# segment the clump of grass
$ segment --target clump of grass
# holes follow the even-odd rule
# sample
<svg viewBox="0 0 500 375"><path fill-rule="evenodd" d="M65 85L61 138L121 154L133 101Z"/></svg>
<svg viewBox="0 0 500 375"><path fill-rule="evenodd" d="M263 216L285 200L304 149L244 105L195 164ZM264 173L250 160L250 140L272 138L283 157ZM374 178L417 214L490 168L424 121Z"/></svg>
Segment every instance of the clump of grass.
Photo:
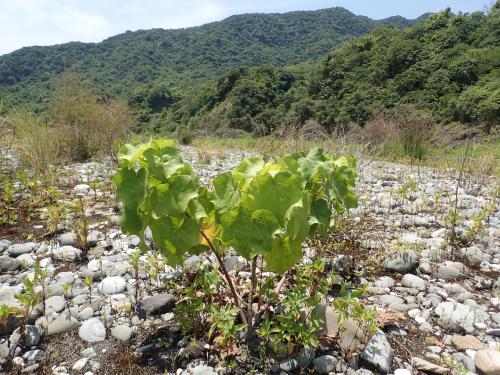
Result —
<svg viewBox="0 0 500 375"><path fill-rule="evenodd" d="M99 155L115 155L117 147L127 135L131 122L131 118L126 104L119 102L99 98L74 75L68 74L63 77L62 84L55 93L50 110L50 115L54 126L62 136L63 140L60 145L62 152L70 161L85 161Z"/></svg>
<svg viewBox="0 0 500 375"><path fill-rule="evenodd" d="M8 125L14 132L14 148L24 167L33 171L36 177L44 176L54 167L69 161L85 161L100 155L112 156L116 154L118 147L127 137L131 119L126 104L107 100L101 100L89 89L84 86L75 76L66 75L61 85L56 92L49 107L49 111L42 117L31 112L18 110L9 114Z"/></svg>
<svg viewBox="0 0 500 375"><path fill-rule="evenodd" d="M56 166L62 162L62 157L60 144L61 136L55 128L49 126L47 122L30 112L17 111L11 114L9 118L9 123L13 127L15 140L14 143L14 148L23 165L34 171L35 175L39 176L48 172L51 166Z"/></svg>
<svg viewBox="0 0 500 375"><path fill-rule="evenodd" d="M396 116L381 112L375 115L365 126L365 140L370 143L372 152L377 150L380 155L396 160L407 158L414 160L423 160L427 154L427 139L429 135L430 124L425 115L420 115L418 111L414 110L409 110L405 114Z"/></svg>
<svg viewBox="0 0 500 375"><path fill-rule="evenodd" d="M178 131L178 140L180 144L184 145L188 145L192 143L194 138L193 132L188 128L183 128Z"/></svg>

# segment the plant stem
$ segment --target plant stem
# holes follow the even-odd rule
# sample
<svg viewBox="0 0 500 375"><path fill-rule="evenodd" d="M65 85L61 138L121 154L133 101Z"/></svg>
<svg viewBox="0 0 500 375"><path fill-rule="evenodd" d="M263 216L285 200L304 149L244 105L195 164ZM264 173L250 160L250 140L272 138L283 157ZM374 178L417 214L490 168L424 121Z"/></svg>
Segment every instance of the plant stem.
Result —
<svg viewBox="0 0 500 375"><path fill-rule="evenodd" d="M252 308L253 300L255 293L257 285L256 268L257 270L257 256L254 256L252 260L251 271L251 289L248 297L247 310L248 329L247 332L249 338L252 338L254 333L253 330L253 312Z"/></svg>
<svg viewBox="0 0 500 375"><path fill-rule="evenodd" d="M211 241L202 228L200 232L207 242L207 243L219 262L220 267L226 279L226 281L230 289L233 296L233 300L235 305L239 310L239 314L241 319L244 324L248 326L248 322L246 318L240 303L240 300L233 283L231 278L226 268L222 259L216 250Z"/></svg>

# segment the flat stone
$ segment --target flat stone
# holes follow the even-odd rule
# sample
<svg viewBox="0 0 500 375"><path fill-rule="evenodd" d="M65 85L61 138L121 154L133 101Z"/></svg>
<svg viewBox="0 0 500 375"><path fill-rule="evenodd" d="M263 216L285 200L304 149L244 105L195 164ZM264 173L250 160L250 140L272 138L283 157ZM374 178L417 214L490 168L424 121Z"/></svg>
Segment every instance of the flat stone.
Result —
<svg viewBox="0 0 500 375"><path fill-rule="evenodd" d="M77 184L73 189L73 193L78 194L82 194L84 195L89 193L91 189L91 188L89 185L85 184Z"/></svg>
<svg viewBox="0 0 500 375"><path fill-rule="evenodd" d="M59 261L70 262L71 262L81 257L82 251L72 246L62 246L51 251L52 257L52 258Z"/></svg>
<svg viewBox="0 0 500 375"><path fill-rule="evenodd" d="M111 335L115 338L121 341L128 341L130 338L132 334L131 328L127 325L120 325L111 329Z"/></svg>
<svg viewBox="0 0 500 375"><path fill-rule="evenodd" d="M140 301L138 305L137 311L138 315L142 318L152 315L159 314L163 314L168 312L174 307L175 303L175 296L168 293L160 294L154 296L148 297Z"/></svg>
<svg viewBox="0 0 500 375"><path fill-rule="evenodd" d="M384 261L383 266L386 269L391 271L400 273L404 274L413 270L416 268L418 262L418 258L415 252L411 251L398 251L395 256Z"/></svg>
<svg viewBox="0 0 500 375"><path fill-rule="evenodd" d="M417 357L413 357L412 359L414 368L424 372L438 374L447 374L449 373L449 369L435 364L426 360Z"/></svg>
<svg viewBox="0 0 500 375"><path fill-rule="evenodd" d="M74 364L72 367L73 370L78 371L82 370L87 364L87 363L89 359L85 357L80 359L76 362Z"/></svg>
<svg viewBox="0 0 500 375"><path fill-rule="evenodd" d="M29 253L33 250L33 246L29 244L13 244L15 245L10 245L7 250L8 253L12 256L16 257L23 254Z"/></svg>
<svg viewBox="0 0 500 375"><path fill-rule="evenodd" d="M106 337L106 330L104 325L100 319L96 318L92 318L82 323L79 330L79 335L82 340L89 342L97 342L104 341Z"/></svg>
<svg viewBox="0 0 500 375"><path fill-rule="evenodd" d="M126 280L119 276L111 276L103 279L99 284L98 289L100 293L106 295L110 295L120 293L124 291L126 287Z"/></svg>
<svg viewBox="0 0 500 375"><path fill-rule="evenodd" d="M48 336L69 331L79 326L78 320L73 317L69 316L65 314L62 314L57 316L54 320L50 321L47 326L47 334Z"/></svg>
<svg viewBox="0 0 500 375"><path fill-rule="evenodd" d="M204 365L199 365L192 368L189 368L181 372L181 375L218 375L218 374L214 369L214 368Z"/></svg>
<svg viewBox="0 0 500 375"><path fill-rule="evenodd" d="M21 262L21 265L25 268L32 267L35 263L36 262L34 258L31 254L28 253L18 256L16 259Z"/></svg>
<svg viewBox="0 0 500 375"><path fill-rule="evenodd" d="M75 240L75 236L73 232L68 232L60 235L58 241L59 239L59 244L62 246L74 246L76 245Z"/></svg>
<svg viewBox="0 0 500 375"><path fill-rule="evenodd" d="M65 307L65 301L64 297L56 295L51 297L47 298L45 303L46 305L46 314L49 314L54 312L57 313L61 312Z"/></svg>
<svg viewBox="0 0 500 375"><path fill-rule="evenodd" d="M0 256L0 273L16 271L21 269L22 267L22 263L19 259L4 255L5 256Z"/></svg>
<svg viewBox="0 0 500 375"><path fill-rule="evenodd" d="M421 291L425 290L426 288L426 281L419 277L415 275L411 274L405 274L402 279L401 282L402 285L409 288L415 288Z"/></svg>
<svg viewBox="0 0 500 375"><path fill-rule="evenodd" d="M404 312L408 310L409 306L405 304L405 300L400 297L393 295L388 295L390 294L386 295L382 295L380 298L380 303L387 306L388 307L397 311Z"/></svg>
<svg viewBox="0 0 500 375"><path fill-rule="evenodd" d="M369 365L382 373L387 374L390 370L391 366L394 356L394 352L387 339L384 333L379 329L375 334L370 340L365 348L361 354L361 358Z"/></svg>
<svg viewBox="0 0 500 375"><path fill-rule="evenodd" d="M461 336L459 335L454 335L451 339L451 341L455 348L460 351L464 351L468 349L477 350L487 349L486 348L485 344L484 344L474 336L470 335Z"/></svg>
<svg viewBox="0 0 500 375"><path fill-rule="evenodd" d="M479 374L484 375L500 375L500 351L494 350L481 350L476 352L474 359L475 365L477 370Z"/></svg>

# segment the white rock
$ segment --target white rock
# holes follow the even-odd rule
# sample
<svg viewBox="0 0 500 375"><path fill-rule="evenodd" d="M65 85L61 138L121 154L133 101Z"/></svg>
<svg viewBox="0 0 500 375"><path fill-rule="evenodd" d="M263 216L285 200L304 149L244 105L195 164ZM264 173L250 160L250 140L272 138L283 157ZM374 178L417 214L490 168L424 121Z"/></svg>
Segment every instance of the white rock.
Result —
<svg viewBox="0 0 500 375"><path fill-rule="evenodd" d="M82 323L79 329L79 334L80 338L88 342L95 342L104 341L106 337L106 330L103 323L97 318L92 318Z"/></svg>
<svg viewBox="0 0 500 375"><path fill-rule="evenodd" d="M52 258L56 260L63 261L73 261L78 258L81 257L81 250L78 249L71 246L62 246L59 248L53 249L52 252Z"/></svg>
<svg viewBox="0 0 500 375"><path fill-rule="evenodd" d="M89 359L85 357L80 359L76 362L74 364L72 367L73 370L78 371L82 370L86 365Z"/></svg>
<svg viewBox="0 0 500 375"><path fill-rule="evenodd" d="M98 289L101 294L107 295L120 293L124 291L126 287L126 283L125 279L119 276L110 276L112 277L107 277L102 280L99 285Z"/></svg>

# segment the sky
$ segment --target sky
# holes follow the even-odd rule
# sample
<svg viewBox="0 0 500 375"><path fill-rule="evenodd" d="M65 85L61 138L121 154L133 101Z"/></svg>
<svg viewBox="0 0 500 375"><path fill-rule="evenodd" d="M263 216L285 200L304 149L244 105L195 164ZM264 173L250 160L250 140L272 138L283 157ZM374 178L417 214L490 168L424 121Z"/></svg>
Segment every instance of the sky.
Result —
<svg viewBox="0 0 500 375"><path fill-rule="evenodd" d="M441 10L449 6L453 12L469 12L486 9L494 0L306 0L261 0L245 1L223 0L67 0L0 0L0 55L11 52L24 46L57 44L71 41L98 42L111 36L130 30L157 28L180 28L201 25L205 23L224 19L230 15L253 12L284 12L298 10L314 10L337 6L345 7L354 13L376 19L399 15L409 18L415 18L426 12L433 12Z"/></svg>

